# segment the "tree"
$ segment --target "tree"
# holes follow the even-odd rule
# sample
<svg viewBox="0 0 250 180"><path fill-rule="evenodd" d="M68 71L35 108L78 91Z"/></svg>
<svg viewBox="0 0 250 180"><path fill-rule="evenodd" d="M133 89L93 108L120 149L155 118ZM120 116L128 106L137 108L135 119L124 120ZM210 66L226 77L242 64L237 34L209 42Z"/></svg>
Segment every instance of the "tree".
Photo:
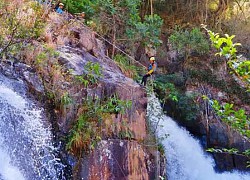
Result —
<svg viewBox="0 0 250 180"><path fill-rule="evenodd" d="M19 47L25 42L32 40L34 38L38 38L43 30L44 24L42 19L43 11L42 7L37 2L33 1L29 1L25 2L21 1L12 1L10 2L6 0L0 0L0 7L1 11L0 18L0 47L3 47L0 51L1 55L8 50L10 51ZM11 48L15 46L15 48Z"/></svg>
<svg viewBox="0 0 250 180"><path fill-rule="evenodd" d="M220 51L215 55L224 56L227 60L227 64L231 72L244 82L244 85L247 89L247 91L250 91L250 60L247 60L243 58L240 57L242 56L237 56L237 49L236 47L242 45L239 43L233 43L233 39L235 35L230 36L227 34L224 35L224 37L220 37L219 33L215 33L205 27L203 27L208 33L213 46Z"/></svg>
<svg viewBox="0 0 250 180"><path fill-rule="evenodd" d="M200 30L201 29L195 28L190 31L186 30L184 30L176 28L174 32L169 38L170 43L172 44L174 49L178 51L179 53L184 55L184 59L187 60L192 52L194 51L200 54L202 54L207 53L209 49L209 45L207 40L205 38Z"/></svg>
<svg viewBox="0 0 250 180"><path fill-rule="evenodd" d="M96 11L93 20L100 26L99 31L112 39L112 43L121 45L121 46L132 54L134 54L137 48L136 44L140 44L141 42L145 45L150 44L156 48L161 42L159 39L160 33L160 29L163 22L158 15L147 15L142 19L140 16L140 7L142 2L139 0L122 0L118 1L102 0L97 0L94 8ZM113 49L112 55L114 55L114 47Z"/></svg>
<svg viewBox="0 0 250 180"><path fill-rule="evenodd" d="M93 6L96 2L98 0L62 0L62 2L66 5L65 8L67 11L73 14L78 13L85 12L88 17L92 16L94 12Z"/></svg>

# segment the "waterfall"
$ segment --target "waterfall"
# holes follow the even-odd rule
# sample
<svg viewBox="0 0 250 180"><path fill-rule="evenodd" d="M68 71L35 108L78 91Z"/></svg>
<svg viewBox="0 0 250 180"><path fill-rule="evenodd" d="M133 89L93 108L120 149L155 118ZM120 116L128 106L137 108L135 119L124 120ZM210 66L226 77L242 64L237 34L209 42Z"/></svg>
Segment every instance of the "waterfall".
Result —
<svg viewBox="0 0 250 180"><path fill-rule="evenodd" d="M7 180L15 180L17 178L20 180L24 180L24 178L22 174L16 167L12 166L10 162L10 158L8 154L1 149L3 148L0 148L0 179L2 180L6 179ZM0 143L0 147L2 144L3 143Z"/></svg>
<svg viewBox="0 0 250 180"><path fill-rule="evenodd" d="M26 96L27 90L23 82L19 80L13 80L5 77L0 74L0 180L55 180L57 179L64 180L63 173L64 166L56 155L58 150L53 145L53 137L50 126L43 110L36 101L27 95Z"/></svg>
<svg viewBox="0 0 250 180"><path fill-rule="evenodd" d="M164 138L161 143L163 144L167 161L167 176L168 180L232 180L250 180L250 174L237 172L238 171L233 172L219 173L215 172L214 169L215 164L212 158L208 154L204 152L198 140L193 137L188 131L183 128L179 127L171 118L166 116L162 113L162 109L158 99L154 95L150 95L148 99L147 116L149 120L153 127L158 127L156 132L158 139Z"/></svg>

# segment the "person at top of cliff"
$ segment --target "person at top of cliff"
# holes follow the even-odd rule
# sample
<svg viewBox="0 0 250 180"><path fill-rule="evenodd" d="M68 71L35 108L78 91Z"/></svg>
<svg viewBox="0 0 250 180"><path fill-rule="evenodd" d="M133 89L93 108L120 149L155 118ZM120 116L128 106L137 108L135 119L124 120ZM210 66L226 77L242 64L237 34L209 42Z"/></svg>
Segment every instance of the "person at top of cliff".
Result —
<svg viewBox="0 0 250 180"><path fill-rule="evenodd" d="M155 72L157 65L155 61L155 57L151 57L149 58L150 64L151 65L149 65L147 70L149 71L143 76L141 83L142 84L145 86L146 86L147 80L148 76L149 77Z"/></svg>
<svg viewBox="0 0 250 180"><path fill-rule="evenodd" d="M85 16L85 12L83 12L80 14L80 18L83 18L84 20Z"/></svg>
<svg viewBox="0 0 250 180"><path fill-rule="evenodd" d="M64 4L63 3L59 3L58 7L56 8L56 12L60 14L63 14L64 10L63 12Z"/></svg>
<svg viewBox="0 0 250 180"><path fill-rule="evenodd" d="M85 12L80 12L82 13L75 13L75 15L76 19L84 23L85 23Z"/></svg>

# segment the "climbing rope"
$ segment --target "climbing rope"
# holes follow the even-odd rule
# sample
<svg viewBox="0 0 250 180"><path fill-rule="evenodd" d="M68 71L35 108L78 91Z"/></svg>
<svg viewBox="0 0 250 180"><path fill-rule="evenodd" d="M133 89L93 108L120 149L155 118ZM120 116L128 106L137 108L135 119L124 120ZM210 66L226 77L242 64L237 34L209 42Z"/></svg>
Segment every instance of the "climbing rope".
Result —
<svg viewBox="0 0 250 180"><path fill-rule="evenodd" d="M115 45L111 42L106 39L102 36L96 32L94 33L101 38L103 40L114 47L129 58L135 63L139 64L140 65L145 68L146 68L146 66L136 60L131 56L127 53ZM90 32L92 32L94 31L87 26L81 22L84 27Z"/></svg>
<svg viewBox="0 0 250 180"><path fill-rule="evenodd" d="M102 36L96 32L95 33L96 35L100 37L100 39L104 40L106 42L111 45L116 49L118 50L125 55L135 63L139 64L140 65L145 68L147 68L146 66L136 60L131 56L127 53L118 47L108 40L106 39ZM81 23L85 28L86 29L90 32L95 32L91 29L89 28L91 27L86 26L83 22L79 21L75 18L73 19ZM66 0L67 10L67 12L69 12L68 5L69 4L68 0ZM69 13L68 15L67 13L68 17L67 19L71 19L69 17ZM49 0L46 0L46 4L47 2ZM52 0L51 2L48 4L51 4ZM57 0L56 2L58 2Z"/></svg>

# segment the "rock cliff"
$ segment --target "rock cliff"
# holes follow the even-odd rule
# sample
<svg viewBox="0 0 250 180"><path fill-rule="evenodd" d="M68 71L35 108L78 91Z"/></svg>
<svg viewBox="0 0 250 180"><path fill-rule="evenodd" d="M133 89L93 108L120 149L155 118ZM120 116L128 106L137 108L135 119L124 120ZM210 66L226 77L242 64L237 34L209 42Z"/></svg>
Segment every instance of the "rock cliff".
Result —
<svg viewBox="0 0 250 180"><path fill-rule="evenodd" d="M2 62L1 69L6 75L10 74L22 77L28 84L31 92L48 105L50 115L57 141L63 138L63 147L68 142L65 142L78 118L82 112L82 106L85 102L87 97L97 98L101 100L108 99L115 95L122 100L131 102L131 108L127 109L125 114L119 113L112 113L103 117L102 121L101 140L88 152L81 150L79 156L72 157L69 153L62 149L62 156L66 159L73 159L73 161L68 163L72 165L72 175L73 179L132 179L138 180L155 179L160 175L158 169L156 160L158 155L157 146L150 149L145 146L149 137L149 128L146 121L146 109L147 103L146 92L136 83L131 79L126 77L121 71L114 61L105 56L103 45L99 40L95 38L95 33L77 22L67 21L63 18L53 13L49 15L48 21L50 22L42 39L57 53L57 58L38 61L35 58L42 49L40 42L36 41L32 42L35 47L32 52L24 50L21 54L20 59L23 63L18 60ZM85 67L88 62L96 63L100 65L102 75L96 85L87 87L76 82L75 76L80 76L87 73ZM62 100L65 96L70 98L70 104L63 104Z"/></svg>

